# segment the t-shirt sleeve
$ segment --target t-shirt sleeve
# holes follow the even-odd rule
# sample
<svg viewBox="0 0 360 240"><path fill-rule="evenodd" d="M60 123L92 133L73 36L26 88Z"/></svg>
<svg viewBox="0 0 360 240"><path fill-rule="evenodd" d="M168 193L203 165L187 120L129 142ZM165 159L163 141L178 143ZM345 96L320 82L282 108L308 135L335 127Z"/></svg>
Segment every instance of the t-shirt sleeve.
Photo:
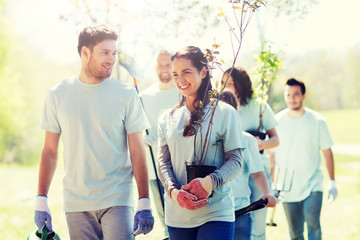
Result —
<svg viewBox="0 0 360 240"><path fill-rule="evenodd" d="M237 149L243 149L245 148L245 144L242 135L242 130L240 122L239 115L236 111L236 110L232 109L232 110L227 112L226 116L223 116L223 119L225 119L224 123L224 127L227 128L226 131L226 135L224 138L224 151L227 152Z"/></svg>
<svg viewBox="0 0 360 240"><path fill-rule="evenodd" d="M127 134L129 134L145 130L146 129L150 128L150 124L149 123L142 105L139 97L137 93L133 90L130 95L126 108L126 114L125 123L124 123Z"/></svg>
<svg viewBox="0 0 360 240"><path fill-rule="evenodd" d="M263 116L263 130L264 128L266 132L267 131L273 128L278 125L278 123L272 110L268 104L266 102L265 109Z"/></svg>
<svg viewBox="0 0 360 240"><path fill-rule="evenodd" d="M319 121L319 141L320 149L323 150L328 149L333 145L333 141L331 137L330 132L329 130L325 119L323 119Z"/></svg>
<svg viewBox="0 0 360 240"><path fill-rule="evenodd" d="M57 116L56 106L53 94L50 90L46 97L42 113L40 119L39 126L40 128L50 132L56 133L60 133L61 131L61 127L58 120L58 114Z"/></svg>
<svg viewBox="0 0 360 240"><path fill-rule="evenodd" d="M248 164L249 172L250 174L262 171L264 171L264 169L263 165L261 161L261 156L259 152L257 143L255 138L251 136L249 136L248 144L246 150L245 149L246 154L243 155L247 157L248 157Z"/></svg>

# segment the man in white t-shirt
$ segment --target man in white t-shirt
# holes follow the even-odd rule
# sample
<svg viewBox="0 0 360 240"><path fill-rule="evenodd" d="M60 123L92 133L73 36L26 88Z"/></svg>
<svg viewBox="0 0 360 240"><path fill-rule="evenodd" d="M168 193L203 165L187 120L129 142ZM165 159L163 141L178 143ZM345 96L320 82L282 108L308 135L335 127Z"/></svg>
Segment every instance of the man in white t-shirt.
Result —
<svg viewBox="0 0 360 240"><path fill-rule="evenodd" d="M64 164L63 190L64 196L64 209L71 239L117 239L128 240L141 233L151 232L154 222L150 207L145 149L143 141L143 131L150 126L135 89L118 80L110 78L112 67L116 63L117 47L116 41L118 36L115 31L104 25L85 27L79 35L78 50L81 60L81 70L78 76L64 80L50 89L45 102L39 126L46 131L45 142L42 149L39 174L38 195L36 199L35 215L34 219L40 233L45 225L52 232L51 215L47 202L49 188L56 168L60 137L62 135ZM134 217L133 175L135 177L139 197L137 210ZM130 160L128 156L128 149L130 153Z"/></svg>
<svg viewBox="0 0 360 240"><path fill-rule="evenodd" d="M144 141L152 150L154 160L152 156L147 156L149 172L150 186L157 212L165 230L163 234L168 235L164 221L163 196L163 187L160 181L157 181L155 174L153 160L156 162L157 156L157 141L158 137L157 133L158 125L158 116L165 110L171 108L178 103L180 99L180 95L176 87L172 78L172 71L171 54L166 51L161 51L157 58L156 73L157 71L158 81L141 92L140 96L141 96L145 112L149 120L151 127L148 131L148 135L145 135Z"/></svg>
<svg viewBox="0 0 360 240"><path fill-rule="evenodd" d="M328 174L330 179L328 197L330 203L337 197L337 189L335 181L334 168L334 160L331 148L333 143L325 119L318 113L308 108L305 108L303 103L306 97L306 89L304 83L292 78L286 82L284 96L287 107L276 115L278 123L276 130L281 142L279 146L274 149L275 159L279 172L277 187L284 190L281 194L284 209L288 224L291 239L303 239L304 224L306 221L308 233L308 239L321 239L320 212L321 212L323 189L323 174L320 166L321 162L320 150L322 151L326 164Z"/></svg>

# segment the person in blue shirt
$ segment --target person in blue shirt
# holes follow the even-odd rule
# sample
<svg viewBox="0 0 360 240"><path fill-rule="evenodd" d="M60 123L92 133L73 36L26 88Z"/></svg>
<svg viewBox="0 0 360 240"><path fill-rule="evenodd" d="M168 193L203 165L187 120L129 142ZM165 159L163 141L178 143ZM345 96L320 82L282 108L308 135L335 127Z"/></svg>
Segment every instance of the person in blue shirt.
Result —
<svg viewBox="0 0 360 240"><path fill-rule="evenodd" d="M175 84L182 95L180 102L173 108L163 113L159 118L158 137L158 165L159 175L165 189L165 222L168 227L170 240L215 240L219 239L232 240L234 232L234 213L233 196L229 183L241 170L241 150L243 146L241 139L241 129L239 123L239 117L235 109L226 103L219 101L214 111L215 100L210 98L208 92L212 89L207 59L198 47L189 46L172 56L172 68ZM186 162L194 163L195 156L201 156L202 147L210 123L211 128L206 138L209 142L203 164L216 167L215 171L203 177L196 178L187 183ZM212 110L214 114L211 119Z"/></svg>
<svg viewBox="0 0 360 240"><path fill-rule="evenodd" d="M168 235L166 226L164 220L164 211L162 201L163 197L162 193L164 192L161 183L158 184L153 166L152 160L156 161L157 155L157 142L158 138L157 134L158 120L160 114L167 109L169 109L175 105L180 100L180 94L172 78L172 69L171 54L164 50L158 54L156 68L157 76L158 80L153 84L140 93L144 108L146 114L150 123L151 127L148 131L148 135L144 135L144 141L147 146L151 147L154 159L152 159L149 153L147 157L149 170L150 187L153 198L152 198L160 220L164 228L164 236Z"/></svg>
<svg viewBox="0 0 360 240"><path fill-rule="evenodd" d="M222 87L226 82L226 87L234 93L237 97L239 106L238 109L238 113L240 117L240 121L239 123L244 131L256 130L260 124L260 110L262 113L262 118L260 130L261 132L265 132L269 137L263 140L257 138L258 148L260 150L264 150L270 149L279 145L279 140L275 128L277 124L274 114L270 107L267 103L263 104L261 109L259 104L256 100L253 95L252 83L249 75L245 69L240 67L237 67L232 70L228 69L224 72L222 80ZM267 209L265 208L252 212L251 217L252 221L251 238L253 240L264 240L265 238L266 221ZM256 201L261 198L263 194L256 184L252 176L250 176L249 185L251 190L251 194L250 198L251 202ZM260 154L264 169L268 182L271 182L270 171L270 160L265 150Z"/></svg>
<svg viewBox="0 0 360 240"><path fill-rule="evenodd" d="M268 203L265 207L274 207L278 201L271 192L264 170L256 139L248 133L243 131L241 136L245 143L246 148L242 151L243 155L243 165L242 172L236 176L234 180L230 182L234 197L235 211L242 209L250 204L250 197L251 191L248 183L250 175L251 175L259 189L263 194L262 198L267 199ZM251 236L251 212L236 217L235 224L234 240L250 240ZM228 89L224 89L220 96L220 100L229 104L236 109L238 108L238 104L236 96Z"/></svg>
<svg viewBox="0 0 360 240"><path fill-rule="evenodd" d="M328 174L330 179L328 193L329 202L334 201L338 193L335 180L334 165L334 159L331 147L333 143L326 121L323 116L315 111L304 106L304 102L306 98L306 88L303 82L293 78L289 78L286 83L284 93L284 97L287 108L275 114L279 124L276 129L282 142L277 148L272 149L274 156L276 165L279 169L278 176L279 189L287 189L281 192L282 203L288 224L290 237L292 239L303 239L304 223L307 225L308 239L321 240L322 236L320 221L320 215L322 206L323 188L323 183L324 179L321 164L321 159L320 152L324 153L323 154L327 169Z"/></svg>
<svg viewBox="0 0 360 240"><path fill-rule="evenodd" d="M143 139L143 131L148 128L149 124L139 98L134 88L126 85L120 81L109 77L116 61L117 51L117 33L106 25L95 25L83 29L79 35L78 50L81 60L81 69L80 74L63 81L51 88L46 98L40 122L40 127L45 130L45 141L42 149L39 173L38 194L36 198L35 215L34 219L40 233L46 223L48 230L52 231L51 213L47 204L48 193L57 162L60 136L63 142L64 173L63 182L64 209L71 239L121 239L126 240L133 239L133 235L145 234L151 231L155 222L151 212L148 185L148 177ZM137 210L134 217L133 175L137 184L139 200Z"/></svg>

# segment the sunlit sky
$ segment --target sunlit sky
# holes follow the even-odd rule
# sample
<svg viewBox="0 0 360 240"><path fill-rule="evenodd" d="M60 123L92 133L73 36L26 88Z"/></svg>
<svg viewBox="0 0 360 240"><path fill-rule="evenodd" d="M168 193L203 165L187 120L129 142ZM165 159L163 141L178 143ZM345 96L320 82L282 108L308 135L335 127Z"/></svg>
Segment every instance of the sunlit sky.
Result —
<svg viewBox="0 0 360 240"><path fill-rule="evenodd" d="M298 19L292 20L288 17L275 18L273 14L269 12L267 8L262 8L258 15L259 23L256 17L253 18L245 36L242 51L255 49L259 47L258 37L259 33L257 27L260 26L264 29L266 39L272 41L277 48L281 49L288 54L303 54L310 50L329 49L339 51L353 47L360 44L360 31L357 25L360 21L360 16L358 12L360 4L357 0L319 0L320 3L311 8L309 13L302 19ZM69 8L69 4L67 0L34 0L30 1L26 0L7 0L7 8L6 17L12 22L15 32L24 36L25 42L35 50L42 52L50 58L59 63L75 63L80 61L76 51L77 39L81 26L76 26L71 22L66 22L59 19L59 15L65 12ZM189 44L196 45L201 42L203 48L210 46L214 35L220 41L227 42L227 31L224 27L224 32L209 30L203 39L196 39L192 42L188 40L184 40L180 38L175 41L167 41L163 39L164 43L164 48L171 48L171 50L175 50ZM128 1L134 5L128 7L137 11L139 5L143 0ZM213 0L214 5L221 2ZM229 49L225 50L226 53Z"/></svg>

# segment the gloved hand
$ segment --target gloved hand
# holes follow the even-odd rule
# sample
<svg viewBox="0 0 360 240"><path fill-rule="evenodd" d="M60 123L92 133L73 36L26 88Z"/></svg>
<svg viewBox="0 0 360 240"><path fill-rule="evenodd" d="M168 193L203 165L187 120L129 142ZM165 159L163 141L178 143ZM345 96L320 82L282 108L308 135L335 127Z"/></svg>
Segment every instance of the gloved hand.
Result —
<svg viewBox="0 0 360 240"><path fill-rule="evenodd" d="M198 178L194 179L189 183L186 185L182 186L182 189L189 192L194 195L199 199L206 199L211 195L213 188L213 184L212 179L210 175L209 175L204 178Z"/></svg>
<svg viewBox="0 0 360 240"><path fill-rule="evenodd" d="M155 143L155 139L148 135L144 135L144 143L148 146L153 147Z"/></svg>
<svg viewBox="0 0 360 240"><path fill-rule="evenodd" d="M338 192L335 180L330 180L328 186L328 202L331 203L335 200L338 194Z"/></svg>
<svg viewBox="0 0 360 240"><path fill-rule="evenodd" d="M152 215L150 205L150 199L148 198L140 198L138 201L138 206L134 219L133 234L132 232L133 236L136 236L140 234L144 234L144 235L148 233L153 229L154 223L154 218Z"/></svg>
<svg viewBox="0 0 360 240"><path fill-rule="evenodd" d="M173 189L171 192L171 198L176 201L178 202L179 206L180 206L189 210L195 210L203 207L209 204L209 201L206 199L197 200L199 199L194 195L184 190Z"/></svg>
<svg viewBox="0 0 360 240"><path fill-rule="evenodd" d="M38 227L38 232L41 233L44 226L46 225L50 233L51 231L52 233L52 221L50 209L48 208L47 201L47 196L43 196L39 195L36 197L35 210L34 222Z"/></svg>
<svg viewBox="0 0 360 240"><path fill-rule="evenodd" d="M277 189L277 184L274 182L272 182L271 184L271 188L270 192L271 190L271 195L278 199L280 194L280 190Z"/></svg>

